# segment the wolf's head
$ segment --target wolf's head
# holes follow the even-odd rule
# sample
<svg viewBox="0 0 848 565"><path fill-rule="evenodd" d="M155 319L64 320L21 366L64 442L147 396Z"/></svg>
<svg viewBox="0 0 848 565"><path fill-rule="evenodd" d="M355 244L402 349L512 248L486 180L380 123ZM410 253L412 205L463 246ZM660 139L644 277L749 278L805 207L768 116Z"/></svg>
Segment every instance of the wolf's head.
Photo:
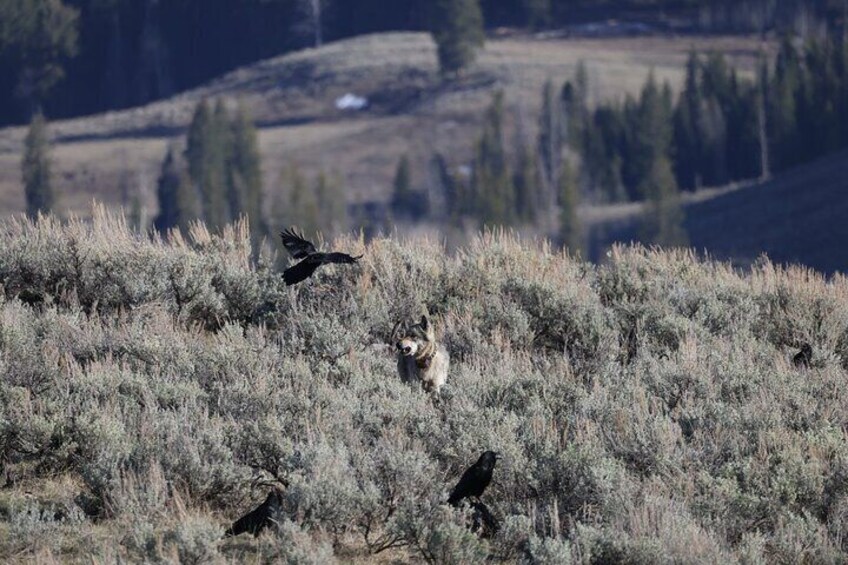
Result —
<svg viewBox="0 0 848 565"><path fill-rule="evenodd" d="M392 333L392 341L401 355L419 358L420 357L430 355L434 349L435 335L431 324L430 324L426 315L423 315L418 323L410 323L405 321L397 322Z"/></svg>

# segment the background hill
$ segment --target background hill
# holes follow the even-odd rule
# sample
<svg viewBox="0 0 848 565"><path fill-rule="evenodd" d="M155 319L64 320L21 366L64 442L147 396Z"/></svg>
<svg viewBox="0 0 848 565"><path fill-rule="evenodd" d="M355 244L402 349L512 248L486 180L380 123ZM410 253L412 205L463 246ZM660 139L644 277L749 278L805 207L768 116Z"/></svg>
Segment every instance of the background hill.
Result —
<svg viewBox="0 0 848 565"><path fill-rule="evenodd" d="M42 104L50 118L63 118L146 104L201 85L221 74L268 57L365 34L389 31L431 31L448 2L423 0L315 0L182 0L175 2L147 0L1 0L0 5L0 74L6 78L0 85L0 125L26 122L34 105ZM487 29L514 28L597 35L613 17L612 26L626 33L640 32L759 33L764 31L799 33L806 37L830 30L838 32L845 11L841 0L746 0L742 3L723 0L606 0L601 3L590 0L474 0Z"/></svg>
<svg viewBox="0 0 848 565"><path fill-rule="evenodd" d="M650 71L677 90L683 82L687 54L690 50L723 52L744 75L752 77L761 43L758 37L677 37L561 38L523 34L490 39L474 67L458 83L446 83L439 77L434 44L427 33L386 33L355 38L263 61L234 71L197 89L138 108L51 123L50 130L56 141L54 155L57 190L64 210L87 214L92 197L110 205L122 204L122 185L141 183L147 186L146 203L151 214L156 210L154 185L170 139L184 132L197 102L206 96L245 100L259 125L266 193L272 201L280 189L279 174L289 163L296 163L308 174L323 168L340 176L350 203L388 199L397 161L405 152L411 156L414 187L425 189L434 183L428 163L435 151L448 156L454 165L469 164L485 108L496 89L504 90L510 139L515 135L518 121L527 140L535 138L543 84L549 79L558 84L573 77L577 64L584 60L588 73L592 103L622 99L626 93L637 95ZM0 212L22 212L24 204L19 165L25 128L0 129ZM346 113L335 108L335 99L349 92L368 98L370 108L361 112Z"/></svg>
<svg viewBox="0 0 848 565"><path fill-rule="evenodd" d="M358 267L327 267L301 286L286 288L266 257L253 262L248 231L240 227L212 237L200 226L169 243L142 238L99 208L91 222L3 220L0 234L0 560L14 561L167 561L221 563L236 561L489 563L733 562L834 563L846 561L848 446L843 425L848 417L848 283L840 275L828 282L808 271L762 263L743 275L720 263L698 261L689 253L616 248L599 267L506 235L484 235L453 257L428 240L335 241L332 247L365 254ZM450 376L440 400L399 381L387 337L395 321L427 311L452 357ZM468 516L443 504L462 471L486 448L504 454L483 500L502 521L499 535L480 540L464 526ZM283 489L279 531L220 540L227 524L263 500L272 485ZM794 367L791 358L804 341L813 345L812 368Z"/></svg>
<svg viewBox="0 0 848 565"><path fill-rule="evenodd" d="M749 265L765 253L774 262L802 264L826 273L844 271L848 265L848 223L848 152L843 151L809 164L798 167L771 180L693 194L685 198L685 227L691 247L718 259L731 260L739 266ZM606 249L614 242L639 241L642 209L640 204L587 209L593 246L589 257L599 261Z"/></svg>

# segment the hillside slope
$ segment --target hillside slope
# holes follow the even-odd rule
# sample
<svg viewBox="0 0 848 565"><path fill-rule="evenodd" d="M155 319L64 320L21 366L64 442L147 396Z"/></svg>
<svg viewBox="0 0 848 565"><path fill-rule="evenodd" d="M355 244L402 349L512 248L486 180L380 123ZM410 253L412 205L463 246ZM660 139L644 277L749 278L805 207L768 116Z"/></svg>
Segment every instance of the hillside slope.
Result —
<svg viewBox="0 0 848 565"><path fill-rule="evenodd" d="M358 266L326 267L304 284L287 289L265 259L253 264L246 230L237 228L215 238L198 227L188 240L147 241L98 209L92 223L8 220L0 225L0 509L0 560L172 562L439 563L839 563L848 559L848 449L844 426L848 418L848 280L762 263L743 276L722 264L698 261L689 254L616 248L602 267L579 263L546 248L501 235L482 236L452 258L428 240L335 241L332 247L365 253ZM452 359L448 383L438 399L399 379L388 335L395 322L427 312ZM482 500L501 521L498 534L483 540L467 530L470 513L443 503L464 469L488 448L504 455ZM258 537L220 538L231 521L264 500L271 487L281 489L278 527ZM791 358L804 341L813 345L812 367L794 367Z"/></svg>
<svg viewBox="0 0 848 565"><path fill-rule="evenodd" d="M478 133L478 122L495 89L504 89L510 114L510 133L518 120L525 135L533 137L542 87L546 79L559 83L572 76L578 61L587 62L593 100L607 100L638 91L650 69L676 87L682 81L685 59L689 48L727 52L733 63L745 71L753 67L760 44L754 37L658 37L591 39L562 39L519 36L490 39L474 68L457 84L445 84L438 77L434 44L428 35L417 33L387 33L356 38L263 61L228 74L203 87L145 107L54 123L50 128L59 142L54 154L57 183L65 208L87 214L92 197L111 205L122 202L121 185L143 184L148 207L152 214L156 208L152 187L169 139L183 131L198 100L207 97L244 98L262 127L260 138L267 195L272 202L279 189L279 172L290 162L298 162L305 171L330 170L341 176L351 202L386 199L396 163L405 152L412 158L414 183L424 189L430 182L427 164L434 151L442 152L458 164L469 158L472 140ZM0 213L23 210L19 165L24 128L0 129ZM348 91L368 98L371 106L364 112L347 113L337 110L333 102Z"/></svg>
<svg viewBox="0 0 848 565"><path fill-rule="evenodd" d="M685 205L686 218L685 225L692 247L719 259L729 259L740 265L749 264L763 254L778 263L799 263L823 272L848 271L848 151L842 151L779 175L764 183L756 183L729 190L721 190L690 196ZM641 210L637 204L616 210L595 211L590 222L594 245L590 255L597 260L606 248L615 241L628 242L637 239Z"/></svg>

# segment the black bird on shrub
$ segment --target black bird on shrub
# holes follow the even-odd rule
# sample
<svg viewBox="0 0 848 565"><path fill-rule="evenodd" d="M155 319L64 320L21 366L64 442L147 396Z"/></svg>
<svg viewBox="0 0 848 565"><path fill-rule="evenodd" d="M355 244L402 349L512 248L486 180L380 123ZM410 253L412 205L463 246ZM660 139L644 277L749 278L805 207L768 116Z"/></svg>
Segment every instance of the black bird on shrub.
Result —
<svg viewBox="0 0 848 565"><path fill-rule="evenodd" d="M307 240L292 229L282 231L280 235L284 246L294 259L302 259L298 263L284 271L283 276L286 285L290 286L298 283L308 278L322 265L333 263L342 264L352 264L358 261L363 255L354 257L346 253L334 252L326 253L318 252L313 243Z"/></svg>
<svg viewBox="0 0 848 565"><path fill-rule="evenodd" d="M796 354L793 358L793 363L795 367L802 368L809 368L811 364L812 358L812 348L810 344L804 343L801 348L800 352Z"/></svg>
<svg viewBox="0 0 848 565"><path fill-rule="evenodd" d="M282 493L278 490L274 489L269 494L264 502L252 511L235 521L229 529L224 534L225 537L236 536L242 533L248 532L256 536L264 529L273 525L277 516L281 512L282 504Z"/></svg>
<svg viewBox="0 0 848 565"><path fill-rule="evenodd" d="M480 456L477 462L470 467L465 471L457 484L452 491L447 502L453 506L458 506L463 499L469 497L479 498L490 483L492 479L494 469L496 462L500 457L498 453L491 451L485 451Z"/></svg>

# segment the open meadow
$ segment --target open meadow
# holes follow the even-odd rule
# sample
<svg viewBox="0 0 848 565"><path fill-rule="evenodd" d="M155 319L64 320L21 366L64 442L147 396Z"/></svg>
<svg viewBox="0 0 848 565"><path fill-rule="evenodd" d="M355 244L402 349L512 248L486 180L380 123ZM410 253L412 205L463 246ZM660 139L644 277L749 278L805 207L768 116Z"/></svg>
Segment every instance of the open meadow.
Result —
<svg viewBox="0 0 848 565"><path fill-rule="evenodd" d="M449 257L436 242L417 239L336 240L331 247L365 256L357 265L326 267L305 283L286 289L270 255L253 255L244 225L214 236L198 225L187 238L152 239L132 233L122 220L97 207L92 222L6 219L0 225L0 556L3 562L347 562L512 563L841 563L848 559L848 393L848 279L759 262L745 273L680 252L615 247L602 265L593 266L508 234L485 234ZM388 337L395 322L427 311L452 359L447 384L437 397L400 381ZM501 523L497 534L482 539L467 529L468 512L444 504L463 470L488 448L502 453L491 485L481 498ZM282 491L278 525L257 536L221 537L231 522L260 503L274 486ZM810 367L795 366L793 357L804 342L813 346Z"/></svg>

